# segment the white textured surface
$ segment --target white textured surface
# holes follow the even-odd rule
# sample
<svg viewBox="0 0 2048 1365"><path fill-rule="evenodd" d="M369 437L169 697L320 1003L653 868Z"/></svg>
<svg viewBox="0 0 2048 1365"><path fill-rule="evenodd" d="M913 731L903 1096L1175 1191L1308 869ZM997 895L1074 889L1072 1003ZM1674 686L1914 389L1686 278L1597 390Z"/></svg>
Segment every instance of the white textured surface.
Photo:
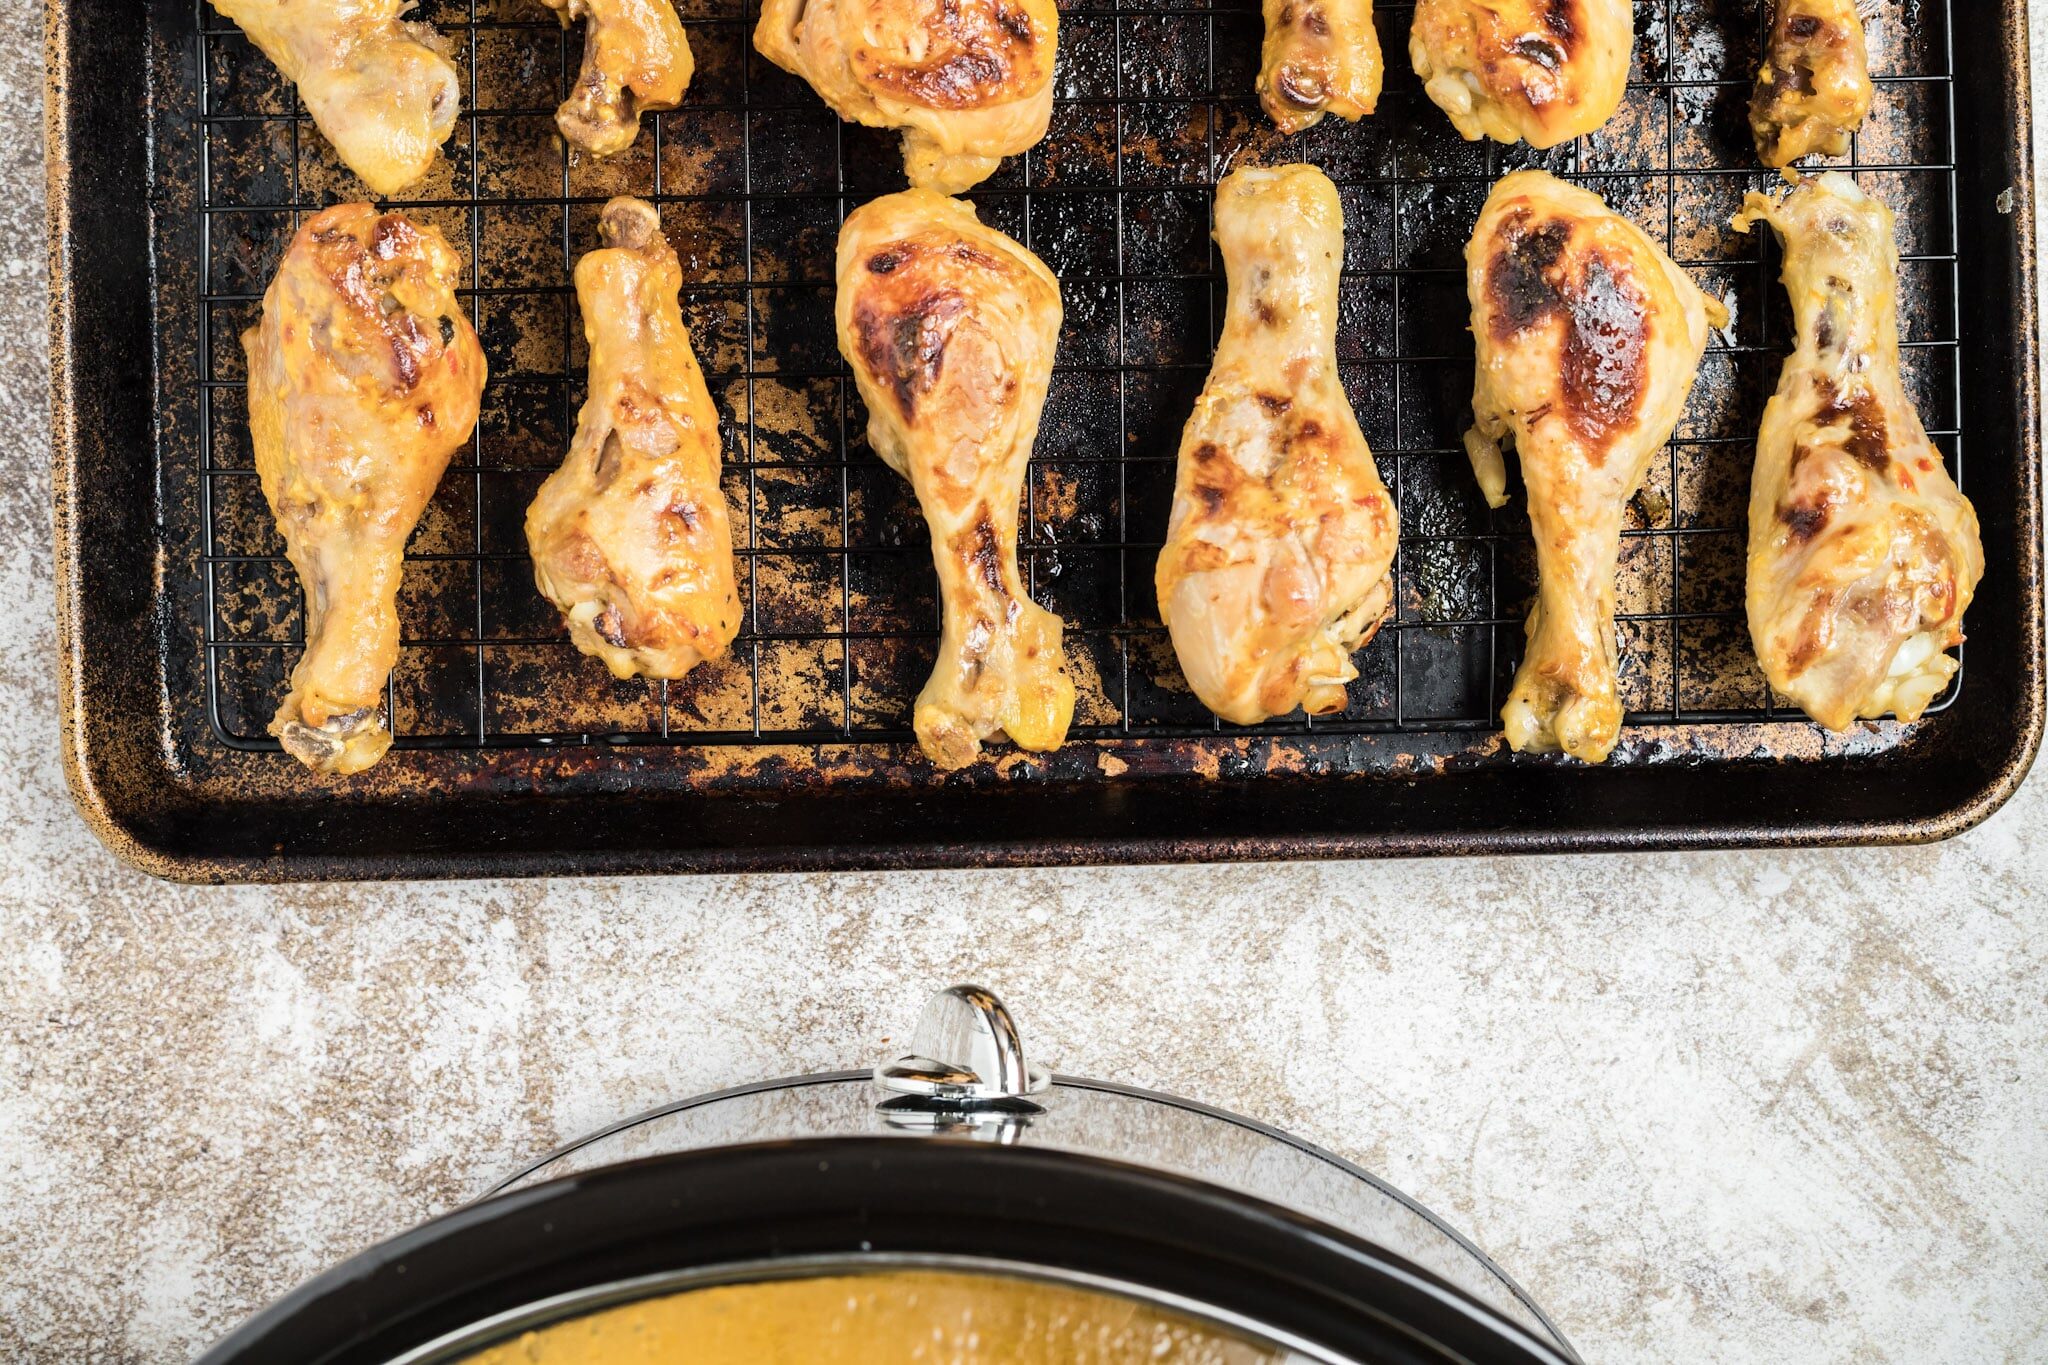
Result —
<svg viewBox="0 0 2048 1365"><path fill-rule="evenodd" d="M0 29L0 399L15 417L0 441L0 832L0 1359L175 1361L331 1260L462 1198L527 1154L664 1098L754 1077L867 1061L908 1024L928 986L977 977L1013 999L1042 1058L1244 1110L1357 1158L1448 1216L1520 1277L1593 1361L2026 1361L2048 1358L2048 854L2033 843L2048 814L2048 785L2036 780L1982 830L1932 849L1218 869L247 890L170 888L126 870L98 848L69 807L57 761L42 353L39 7L5 0Z"/></svg>

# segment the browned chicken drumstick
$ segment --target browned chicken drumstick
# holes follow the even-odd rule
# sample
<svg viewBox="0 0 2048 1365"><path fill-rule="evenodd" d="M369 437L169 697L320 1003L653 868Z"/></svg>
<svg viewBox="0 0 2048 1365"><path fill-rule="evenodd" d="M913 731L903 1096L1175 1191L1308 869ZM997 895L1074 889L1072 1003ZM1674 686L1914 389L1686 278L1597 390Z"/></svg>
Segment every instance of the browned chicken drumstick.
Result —
<svg viewBox="0 0 2048 1365"><path fill-rule="evenodd" d="M1589 191L1527 169L1505 176L1489 195L1467 249L1468 285L1477 355L1473 426L1464 439L1481 488L1492 507L1507 501L1503 443L1511 441L1521 468L1535 544L1540 589L1526 624L1527 648L1502 715L1508 743L1517 751L1561 751L1590 762L1604 761L1617 741L1624 712L1619 696L1614 625L1617 563L1624 510L1682 413L1712 326L1726 325L1727 315L1638 228Z"/></svg>
<svg viewBox="0 0 2048 1365"><path fill-rule="evenodd" d="M1776 0L1775 14L1751 103L1750 120L1759 156L1767 166L1784 167L1811 153L1840 157L1850 150L1850 138L1868 113L1873 100L1864 29L1853 0Z"/></svg>
<svg viewBox="0 0 2048 1365"><path fill-rule="evenodd" d="M1783 246L1783 281L1792 302L1798 341L1762 418L1751 492L1747 601L1752 641L1769 682L1822 724L1837 730L1885 713L1916 720L1960 666L1945 650L1962 640L1962 618L1985 567L1976 515L1948 475L1901 383L1896 302L1897 257L1891 211L1839 171L1801 180L1781 198L1751 192L1735 225L1746 232L1758 220L1771 224Z"/></svg>
<svg viewBox="0 0 2048 1365"><path fill-rule="evenodd" d="M913 726L924 752L941 768L959 768L976 759L983 741L1002 731L1021 748L1050 751L1063 742L1077 697L1062 647L1063 622L1031 600L1018 571L1016 543L1021 488L1051 374L1062 314L1058 284L1048 268L1022 245L979 222L969 204L915 188L874 200L847 216L838 242L836 318L839 342L870 415L868 434L876 453L911 481L928 524L942 605L942 632L933 672L915 703Z"/></svg>
<svg viewBox="0 0 2048 1365"><path fill-rule="evenodd" d="M214 0L215 8L238 25L296 86L309 114L345 164L377 195L393 195L422 178L452 131L459 111L459 74L446 55L443 39L429 24L401 19L411 0Z"/></svg>
<svg viewBox="0 0 2048 1365"><path fill-rule="evenodd" d="M761 55L807 82L840 117L873 127L902 128L905 173L911 185L953 195L989 177L1003 157L1023 152L1044 138L1051 116L1058 16L1053 0L764 0L753 40Z"/></svg>
<svg viewBox="0 0 2048 1365"><path fill-rule="evenodd" d="M1355 668L1350 655L1377 631L1389 608L1398 517L1340 381L1335 346L1343 239L1343 213L1333 182L1311 165L1237 169L1216 188L1216 233L1230 281L1226 319L1208 379L1183 434L1171 518L1154 577L1159 609L1190 687L1223 719L1248 725L1303 707L1313 715L1342 710Z"/></svg>
<svg viewBox="0 0 2048 1365"><path fill-rule="evenodd" d="M1382 85L1383 59L1374 20L1372 0L1264 0L1265 38L1257 87L1262 106L1283 133L1296 133L1316 124L1327 112L1352 122L1374 111Z"/></svg>
<svg viewBox="0 0 2048 1365"><path fill-rule="evenodd" d="M683 28L669 0L543 0L559 17L565 27L578 18L587 19L582 67L573 90L557 111L557 126L568 143L598 157L614 156L630 147L638 135L642 114L676 108L681 102L694 70L693 55Z"/></svg>
<svg viewBox="0 0 2048 1365"><path fill-rule="evenodd" d="M1630 0L1418 0L1410 29L1410 60L1430 99L1443 109L1462 136L1547 148L1597 130L1613 115L1624 95L1633 39Z"/></svg>
<svg viewBox="0 0 2048 1365"><path fill-rule="evenodd" d="M392 742L383 714L386 681L396 659L400 629L395 607L405 545L455 450L470 440L487 371L482 351L454 296L462 263L436 230L365 204L343 204L312 217L296 235L264 297L261 321L245 332L252 440L261 485L303 586L306 610L305 649L270 728L290 754L320 773L348 774L374 764Z"/></svg>
<svg viewBox="0 0 2048 1365"><path fill-rule="evenodd" d="M543 484L526 517L538 588L560 609L577 648L600 659L618 677L680 678L698 662L722 656L741 623L727 509L721 489L718 419L679 312L681 268L651 204L622 196L606 204L599 223L604 246L583 256L574 275L590 352L588 393L565 464Z"/></svg>

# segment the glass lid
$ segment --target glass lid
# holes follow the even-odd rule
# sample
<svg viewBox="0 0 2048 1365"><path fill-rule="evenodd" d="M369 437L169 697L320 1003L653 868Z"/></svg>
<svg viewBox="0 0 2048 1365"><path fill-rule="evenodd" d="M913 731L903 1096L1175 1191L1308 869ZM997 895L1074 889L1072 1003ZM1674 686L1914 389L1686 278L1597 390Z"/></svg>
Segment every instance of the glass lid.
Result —
<svg viewBox="0 0 2048 1365"><path fill-rule="evenodd" d="M1028 1063L1015 1022L992 992L964 985L937 993L926 1007L906 1056L868 1071L845 1071L767 1081L680 1101L621 1122L549 1154L486 1192L494 1195L637 1158L761 1141L879 1135L914 1140L989 1142L1079 1152L1133 1162L1251 1194L1348 1231L1429 1271L1566 1356L1577 1359L1555 1327L1519 1286L1464 1237L1406 1196L1346 1160L1262 1123L1189 1101L1102 1081L1052 1075Z"/></svg>

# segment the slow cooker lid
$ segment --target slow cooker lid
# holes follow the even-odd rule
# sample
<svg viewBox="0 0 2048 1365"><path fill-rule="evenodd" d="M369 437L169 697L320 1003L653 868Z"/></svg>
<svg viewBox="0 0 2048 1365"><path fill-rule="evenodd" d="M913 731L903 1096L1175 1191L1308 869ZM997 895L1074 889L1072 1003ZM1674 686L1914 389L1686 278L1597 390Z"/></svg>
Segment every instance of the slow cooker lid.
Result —
<svg viewBox="0 0 2048 1365"><path fill-rule="evenodd" d="M329 1272L275 1305L201 1359L203 1365L247 1365L286 1359L310 1365L384 1365L476 1323L531 1306L694 1267L762 1265L798 1258L848 1264L863 1257L957 1259L1098 1278L1191 1306L1220 1321L1254 1324L1262 1335L1356 1365L1426 1365L1478 1361L1515 1365L1565 1365L1567 1358L1448 1284L1397 1256L1290 1209L1174 1173L1086 1154L999 1143L924 1142L869 1136L769 1142L663 1155L569 1176L481 1202L416 1229Z"/></svg>
<svg viewBox="0 0 2048 1365"><path fill-rule="evenodd" d="M759 1082L667 1105L597 1132L543 1157L488 1191L495 1194L638 1157L766 1140L865 1135L1015 1144L1107 1156L1226 1186L1329 1223L1430 1272L1571 1358L1571 1349L1531 1298L1472 1243L1424 1207L1363 1169L1294 1136L1231 1112L1110 1082L1050 1074L1027 1057L1022 1032L999 998L981 987L965 985L938 992L926 1004L905 1055L875 1068Z"/></svg>

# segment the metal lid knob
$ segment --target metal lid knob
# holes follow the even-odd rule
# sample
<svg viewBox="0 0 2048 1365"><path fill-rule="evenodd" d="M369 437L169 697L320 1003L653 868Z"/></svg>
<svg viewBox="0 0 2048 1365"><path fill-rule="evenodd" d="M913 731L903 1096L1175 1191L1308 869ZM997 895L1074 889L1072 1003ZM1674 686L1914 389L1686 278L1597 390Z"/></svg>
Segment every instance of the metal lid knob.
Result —
<svg viewBox="0 0 2048 1365"><path fill-rule="evenodd" d="M895 1096L917 1097L938 1106L961 1110L996 1108L1035 1110L1023 1097L1043 1090L1051 1083L1047 1071L1027 1064L1018 1029L1006 1008L992 992L975 985L960 985L937 992L928 1000L911 1039L912 1052L874 1070L875 1083Z"/></svg>

